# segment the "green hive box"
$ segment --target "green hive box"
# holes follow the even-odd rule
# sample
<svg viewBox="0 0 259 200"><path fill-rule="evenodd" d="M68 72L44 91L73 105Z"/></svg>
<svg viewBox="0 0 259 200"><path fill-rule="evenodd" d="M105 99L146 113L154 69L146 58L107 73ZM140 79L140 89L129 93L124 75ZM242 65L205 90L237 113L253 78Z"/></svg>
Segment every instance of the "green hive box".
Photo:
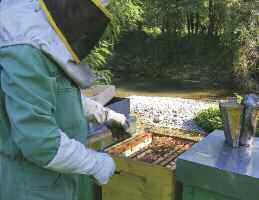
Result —
<svg viewBox="0 0 259 200"><path fill-rule="evenodd" d="M259 193L259 139L256 139L253 147L249 148L241 147L243 148L232 148L224 143L225 139L223 131L215 131L202 141L180 156L177 161L176 170L176 177L178 181L182 182L183 186L183 200L258 200L259 198L258 191Z"/></svg>

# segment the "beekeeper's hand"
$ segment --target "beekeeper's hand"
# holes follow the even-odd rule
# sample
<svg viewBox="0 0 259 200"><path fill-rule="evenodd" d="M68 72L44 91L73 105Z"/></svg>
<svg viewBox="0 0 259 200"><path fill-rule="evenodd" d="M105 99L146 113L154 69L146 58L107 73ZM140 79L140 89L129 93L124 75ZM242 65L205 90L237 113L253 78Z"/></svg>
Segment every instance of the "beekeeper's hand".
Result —
<svg viewBox="0 0 259 200"><path fill-rule="evenodd" d="M129 127L127 119L125 116L125 115L118 113L108 108L106 108L99 103L90 99L82 94L82 101L86 118L90 121L96 121L99 123L114 123L118 124L124 128L125 130Z"/></svg>
<svg viewBox="0 0 259 200"><path fill-rule="evenodd" d="M64 173L81 174L90 175L94 177L100 185L106 184L115 171L115 164L111 156L105 153L101 153L85 147L85 145L74 139L70 139L64 132L60 130L60 143L59 148L57 153L53 159L45 168L56 171Z"/></svg>
<svg viewBox="0 0 259 200"><path fill-rule="evenodd" d="M104 153L102 153L96 152L96 158L97 162L96 167L94 170L93 175L95 179L96 179L98 184L101 185L107 184L109 180L113 175L115 171L115 164L113 160L108 154Z"/></svg>
<svg viewBox="0 0 259 200"><path fill-rule="evenodd" d="M107 110L108 114L107 115L107 122L111 124L115 124L114 123L119 125L123 127L125 131L126 130L129 128L129 124L127 119L125 115L112 111L114 110L108 109Z"/></svg>

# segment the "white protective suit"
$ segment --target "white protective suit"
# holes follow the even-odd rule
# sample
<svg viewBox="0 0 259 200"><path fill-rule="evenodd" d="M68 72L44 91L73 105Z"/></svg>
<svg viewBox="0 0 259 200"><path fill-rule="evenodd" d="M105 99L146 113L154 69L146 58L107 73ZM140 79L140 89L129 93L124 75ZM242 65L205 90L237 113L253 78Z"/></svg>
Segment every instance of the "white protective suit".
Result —
<svg viewBox="0 0 259 200"><path fill-rule="evenodd" d="M0 0L0 48L14 45L25 44L29 44L36 48L41 50L47 54L59 64L69 66L67 64L71 61L72 57L67 49L50 25L37 0ZM55 157L45 168L68 173L90 174L94 176L100 184L106 184L110 177L114 173L115 167L113 160L107 154L99 153L89 149L86 149L83 144L73 139L71 139L60 129L60 147ZM84 107L86 117L94 116L99 123L102 123L106 121L115 121L119 123L123 126L127 125L125 116L114 112L93 101L86 97L82 96L82 103ZM107 166L106 168L102 166Z"/></svg>

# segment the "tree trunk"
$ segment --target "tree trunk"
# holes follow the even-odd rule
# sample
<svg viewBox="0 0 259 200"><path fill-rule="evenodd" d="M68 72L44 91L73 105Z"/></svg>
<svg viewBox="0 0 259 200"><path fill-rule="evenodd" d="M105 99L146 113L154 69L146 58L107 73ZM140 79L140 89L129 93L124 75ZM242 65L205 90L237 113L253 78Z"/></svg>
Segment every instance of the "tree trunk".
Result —
<svg viewBox="0 0 259 200"><path fill-rule="evenodd" d="M196 17L195 30L195 34L198 35L199 34L200 22L200 17L199 13L196 13Z"/></svg>
<svg viewBox="0 0 259 200"><path fill-rule="evenodd" d="M209 36L213 36L214 28L214 0L209 0L209 21L208 30L208 34Z"/></svg>

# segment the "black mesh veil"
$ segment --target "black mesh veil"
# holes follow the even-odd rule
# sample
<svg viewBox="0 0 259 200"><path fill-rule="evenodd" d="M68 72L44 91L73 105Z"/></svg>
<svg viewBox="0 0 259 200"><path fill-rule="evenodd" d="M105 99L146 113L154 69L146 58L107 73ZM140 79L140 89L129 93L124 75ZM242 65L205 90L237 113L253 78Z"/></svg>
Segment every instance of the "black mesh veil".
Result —
<svg viewBox="0 0 259 200"><path fill-rule="evenodd" d="M97 1L99 0L40 0L40 1L44 8L43 9L52 23L53 26L53 22L58 30L55 31L63 35L71 49L78 59L81 60L90 52L100 39L106 28L110 20L109 14Z"/></svg>

